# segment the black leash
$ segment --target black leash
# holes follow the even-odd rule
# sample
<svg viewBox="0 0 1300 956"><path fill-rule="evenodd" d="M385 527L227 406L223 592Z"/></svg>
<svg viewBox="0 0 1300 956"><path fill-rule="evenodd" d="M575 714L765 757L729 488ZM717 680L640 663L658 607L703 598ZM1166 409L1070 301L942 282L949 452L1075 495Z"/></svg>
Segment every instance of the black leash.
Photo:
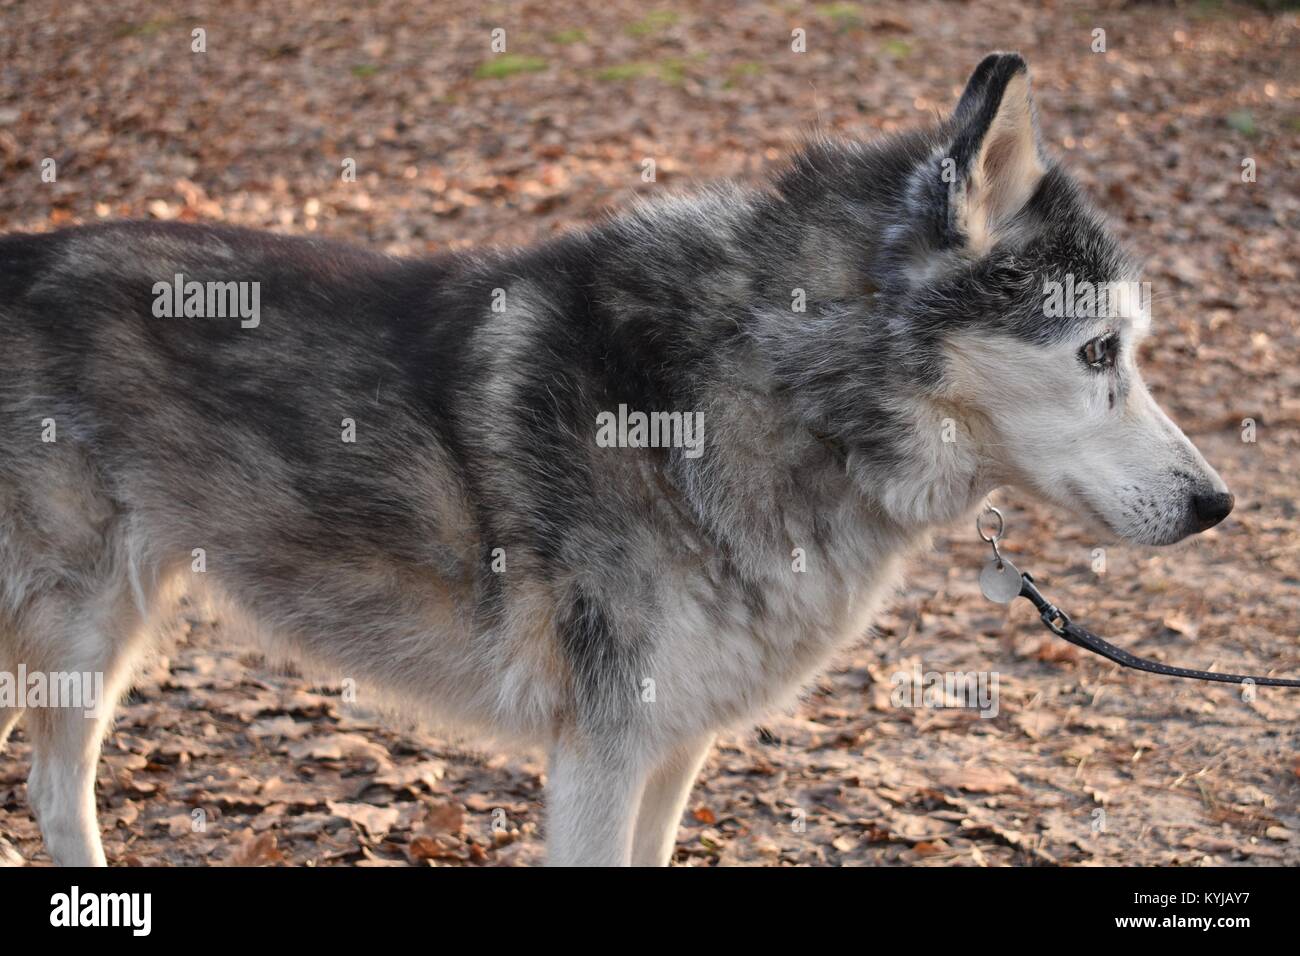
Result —
<svg viewBox="0 0 1300 956"><path fill-rule="evenodd" d="M1167 676L1230 683L1249 683L1262 686L1300 687L1300 680L1219 673L1166 665L1133 655L1074 623L1066 613L1045 599L1034 583L1030 573L1021 573L1022 585L1018 595L1031 601L1039 612L1043 624L1053 633L1076 645L1106 658L1122 666Z"/></svg>
<svg viewBox="0 0 1300 956"><path fill-rule="evenodd" d="M1300 680L1219 673L1167 665L1133 655L1073 622L1069 615L1044 597L1038 589L1029 573L1022 573L998 551L997 541L1001 538L1004 525L1001 513L990 505L983 514L993 513L998 521L997 531L986 536L981 520L977 518L977 529L981 538L992 546L993 557L980 573L981 588L986 597L999 603L1008 603L1018 597L1026 598L1036 607L1042 622L1052 633L1079 647L1086 649L1124 667L1174 677L1229 683L1265 686L1300 687Z"/></svg>

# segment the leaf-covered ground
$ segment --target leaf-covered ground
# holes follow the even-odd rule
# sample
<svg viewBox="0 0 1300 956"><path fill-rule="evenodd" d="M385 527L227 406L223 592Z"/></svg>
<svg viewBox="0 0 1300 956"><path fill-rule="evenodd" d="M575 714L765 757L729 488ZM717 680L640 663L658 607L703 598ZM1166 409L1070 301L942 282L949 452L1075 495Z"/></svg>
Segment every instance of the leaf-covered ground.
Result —
<svg viewBox="0 0 1300 956"><path fill-rule="evenodd" d="M0 228L38 230L120 216L210 220L341 237L403 254L530 241L584 224L633 198L722 177L759 178L811 130L867 135L905 127L950 108L970 68L989 50L1017 48L1030 60L1046 142L1076 170L1148 265L1157 328L1144 349L1149 384L1233 487L1239 506L1226 524L1182 546L1159 552L1096 542L1070 515L1003 495L1011 553L1074 615L1135 652L1188 666L1300 675L1300 476L1300 370L1295 313L1300 129L1297 14L1222 3L868 3L470 3L316 0L173 5L123 0L107 5L0 0ZM794 711L726 735L704 769L679 838L679 863L968 865L1300 863L1299 693L1261 688L1251 701L1235 689L1132 674L1045 638L1027 605L1006 609L983 602L974 579L985 553L969 528L956 528L915 562L906 587L878 627L818 682ZM399 726L341 700L338 686L314 685L219 641L220 623L194 619L143 676L107 742L97 790L111 863L522 864L541 860L541 758L472 748ZM892 706L891 675L907 671L997 671L1000 712ZM0 765L0 857L47 861L23 792L30 751L20 727ZM492 29L506 30L507 53L490 52ZM206 30L207 53L191 52L193 28ZM806 29L807 52L790 51L794 29ZM41 181L43 159L56 160L57 182ZM657 182L641 181L644 158L656 160ZM357 182L339 176L350 157Z"/></svg>

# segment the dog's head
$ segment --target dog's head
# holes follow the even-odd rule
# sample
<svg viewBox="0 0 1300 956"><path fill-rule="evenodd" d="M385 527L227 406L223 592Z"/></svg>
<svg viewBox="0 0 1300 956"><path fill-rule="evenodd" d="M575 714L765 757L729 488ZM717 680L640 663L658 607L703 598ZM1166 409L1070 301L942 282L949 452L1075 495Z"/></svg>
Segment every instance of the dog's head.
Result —
<svg viewBox="0 0 1300 956"><path fill-rule="evenodd" d="M1135 352L1149 321L1149 302L1138 272L1068 174L1041 151L1026 63L1016 54L993 54L980 64L928 157L909 173L889 240L891 281L907 325L926 329L937 357L933 398L961 428L956 443L969 442L985 479L1028 489L1099 524L1121 538L1150 545L1169 544L1222 521L1234 503L1222 480L1152 398L1139 373Z"/></svg>

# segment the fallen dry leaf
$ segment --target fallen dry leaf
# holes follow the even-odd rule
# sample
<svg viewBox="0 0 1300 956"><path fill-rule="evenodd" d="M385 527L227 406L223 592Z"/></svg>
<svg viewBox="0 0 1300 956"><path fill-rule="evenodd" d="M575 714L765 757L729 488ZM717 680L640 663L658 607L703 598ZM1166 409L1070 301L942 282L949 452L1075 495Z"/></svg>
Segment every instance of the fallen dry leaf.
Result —
<svg viewBox="0 0 1300 956"><path fill-rule="evenodd" d="M286 861L277 844L276 836L270 832L256 835L249 829L240 835L242 839L229 861L232 866L263 866L280 864Z"/></svg>
<svg viewBox="0 0 1300 956"><path fill-rule="evenodd" d="M327 800L326 806L331 813L359 826L364 833L372 840L381 840L398 821L400 816L398 809L357 803L346 803Z"/></svg>

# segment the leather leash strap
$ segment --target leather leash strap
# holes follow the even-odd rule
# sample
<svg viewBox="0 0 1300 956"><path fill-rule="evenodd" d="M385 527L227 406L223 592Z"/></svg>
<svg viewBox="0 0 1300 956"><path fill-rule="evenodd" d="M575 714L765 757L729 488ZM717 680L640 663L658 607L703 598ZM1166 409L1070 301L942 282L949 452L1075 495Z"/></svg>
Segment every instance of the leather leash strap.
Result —
<svg viewBox="0 0 1300 956"><path fill-rule="evenodd" d="M1044 625L1053 633L1071 643L1101 656L1122 666L1167 676L1237 684L1247 683L1262 686L1300 687L1300 680L1227 674L1171 666L1136 656L1112 644L1086 629L1075 624L1066 613L1046 599L1037 588L1030 573L1022 572L1020 595L1034 604Z"/></svg>

